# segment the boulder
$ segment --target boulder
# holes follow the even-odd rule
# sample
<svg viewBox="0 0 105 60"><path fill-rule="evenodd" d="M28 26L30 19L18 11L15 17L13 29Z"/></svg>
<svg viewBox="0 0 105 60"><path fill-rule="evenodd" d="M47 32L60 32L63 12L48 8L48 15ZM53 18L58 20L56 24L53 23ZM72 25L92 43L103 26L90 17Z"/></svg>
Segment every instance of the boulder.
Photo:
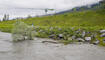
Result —
<svg viewBox="0 0 105 60"><path fill-rule="evenodd" d="M57 35L53 34L49 36L49 38L53 38Z"/></svg>
<svg viewBox="0 0 105 60"><path fill-rule="evenodd" d="M105 37L105 33L104 33L99 36L101 37Z"/></svg>
<svg viewBox="0 0 105 60"><path fill-rule="evenodd" d="M100 30L100 33L105 33L105 30Z"/></svg>
<svg viewBox="0 0 105 60"><path fill-rule="evenodd" d="M63 37L63 34L59 34L58 37L60 39L64 38Z"/></svg>
<svg viewBox="0 0 105 60"><path fill-rule="evenodd" d="M84 42L85 40L81 38L80 38L75 39L79 42Z"/></svg>
<svg viewBox="0 0 105 60"><path fill-rule="evenodd" d="M76 39L76 36L73 36L71 37L73 41L74 40Z"/></svg>
<svg viewBox="0 0 105 60"><path fill-rule="evenodd" d="M85 37L85 41L89 42L90 41L93 39L90 37Z"/></svg>
<svg viewBox="0 0 105 60"><path fill-rule="evenodd" d="M95 45L97 45L101 42L98 40L92 43Z"/></svg>
<svg viewBox="0 0 105 60"><path fill-rule="evenodd" d="M50 27L50 30L53 30L53 27Z"/></svg>
<svg viewBox="0 0 105 60"><path fill-rule="evenodd" d="M59 37L63 37L63 34L59 34Z"/></svg>

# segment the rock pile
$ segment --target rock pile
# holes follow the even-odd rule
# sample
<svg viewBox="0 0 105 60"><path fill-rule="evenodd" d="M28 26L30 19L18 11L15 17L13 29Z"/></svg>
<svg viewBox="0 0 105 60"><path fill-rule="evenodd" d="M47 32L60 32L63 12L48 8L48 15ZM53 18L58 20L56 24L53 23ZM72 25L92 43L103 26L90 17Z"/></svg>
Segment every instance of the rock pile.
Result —
<svg viewBox="0 0 105 60"><path fill-rule="evenodd" d="M36 29L38 33L37 35L40 37L40 36L43 37L48 37L52 39L59 40L63 41L61 40L69 41L75 41L73 42L77 41L75 42L81 42L86 43L84 42L92 44L97 45L101 42L100 40L102 39L99 39L105 37L105 30L100 30L99 32L97 31L93 31L95 30L90 31L85 29L79 29L69 28L65 28L59 27L61 28L57 27L51 27L46 29L42 28L38 28ZM104 44L105 43L105 39L103 39Z"/></svg>
<svg viewBox="0 0 105 60"><path fill-rule="evenodd" d="M100 37L104 37L105 38L105 34L105 30L101 30L100 33L101 33ZM104 39L103 38L103 43L105 43L105 39Z"/></svg>

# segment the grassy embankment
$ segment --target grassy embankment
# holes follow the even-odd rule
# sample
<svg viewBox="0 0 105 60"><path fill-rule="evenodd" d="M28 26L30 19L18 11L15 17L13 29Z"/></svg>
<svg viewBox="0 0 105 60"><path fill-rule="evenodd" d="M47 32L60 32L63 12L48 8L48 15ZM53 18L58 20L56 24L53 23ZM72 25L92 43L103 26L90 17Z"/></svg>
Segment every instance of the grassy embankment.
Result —
<svg viewBox="0 0 105 60"><path fill-rule="evenodd" d="M91 10L79 12L67 13L59 15L50 16L40 17L36 17L24 19L22 19L20 20L24 22L29 25L35 24L33 25L37 26L36 29L38 32L36 36L39 37L50 37L48 36L53 34L57 35L55 37L56 39L58 35L61 34L65 35L63 39L65 40L69 40L69 36L70 37L74 35L78 36L76 37L81 37L81 34L84 29L86 32L93 32L89 34L86 35L89 36L92 34L99 33L97 34L97 38L102 42L100 44L105 45L105 44L103 44L102 39L104 39L99 37L100 33L97 32L102 29L105 29L105 10L103 9L98 9L100 10L93 11ZM17 21L15 20L11 20L13 21L6 21L0 22L0 30L4 32L11 32L12 27L13 29L13 24ZM78 31L78 29L81 29L81 32L80 30L78 35L75 31Z"/></svg>

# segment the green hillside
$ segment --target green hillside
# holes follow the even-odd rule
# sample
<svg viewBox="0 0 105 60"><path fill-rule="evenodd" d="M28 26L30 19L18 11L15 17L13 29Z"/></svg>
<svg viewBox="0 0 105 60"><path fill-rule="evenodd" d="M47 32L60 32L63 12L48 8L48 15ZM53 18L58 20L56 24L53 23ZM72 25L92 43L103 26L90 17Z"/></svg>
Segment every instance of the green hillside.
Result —
<svg viewBox="0 0 105 60"><path fill-rule="evenodd" d="M83 37L82 36L82 32L85 31L86 31L87 35L86 33L86 36L91 36L97 34L95 38L93 37L91 41L92 44L97 38L100 42L100 45L104 45L105 47L105 42L104 44L103 39L105 38L101 37L100 36L99 30L105 29L105 9L101 8L103 9L91 10L89 10L78 12L67 13L63 14L50 16L36 17L24 19L19 19L15 20L5 21L0 22L0 31L7 32L11 32L13 27L15 27L14 24L15 23L17 22L15 21L22 21L27 24L30 25L34 24L35 28L36 33L37 31L36 37L48 38L53 35L54 35L53 38L54 39L59 39L58 35L59 37L60 33L62 36L62 34L64 35L62 39L65 41L62 41L66 44L70 43L76 40L70 40L71 35L72 36L76 36L78 38L82 37L83 39L85 38ZM76 32L79 31L79 33Z"/></svg>
<svg viewBox="0 0 105 60"><path fill-rule="evenodd" d="M86 27L93 27L97 26L104 27L105 25L105 10L104 9L100 9L95 11L91 10L79 12L67 13L59 15L48 16L40 17L36 17L24 19L22 19L20 20L30 25L34 24L36 26L64 26L68 27L66 26L70 27L71 25L71 27L75 26L79 27L77 26ZM18 20L13 20L9 21L6 21L0 22L0 28L6 28L4 27L11 28L12 28L13 24Z"/></svg>

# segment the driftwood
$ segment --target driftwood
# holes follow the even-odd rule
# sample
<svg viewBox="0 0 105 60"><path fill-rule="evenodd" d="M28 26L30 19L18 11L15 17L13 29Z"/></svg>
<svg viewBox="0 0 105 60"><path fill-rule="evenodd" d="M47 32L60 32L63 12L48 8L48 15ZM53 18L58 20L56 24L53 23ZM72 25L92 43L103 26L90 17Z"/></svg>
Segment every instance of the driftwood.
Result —
<svg viewBox="0 0 105 60"><path fill-rule="evenodd" d="M57 44L60 42L52 41L42 41L42 43L47 43L45 42Z"/></svg>

